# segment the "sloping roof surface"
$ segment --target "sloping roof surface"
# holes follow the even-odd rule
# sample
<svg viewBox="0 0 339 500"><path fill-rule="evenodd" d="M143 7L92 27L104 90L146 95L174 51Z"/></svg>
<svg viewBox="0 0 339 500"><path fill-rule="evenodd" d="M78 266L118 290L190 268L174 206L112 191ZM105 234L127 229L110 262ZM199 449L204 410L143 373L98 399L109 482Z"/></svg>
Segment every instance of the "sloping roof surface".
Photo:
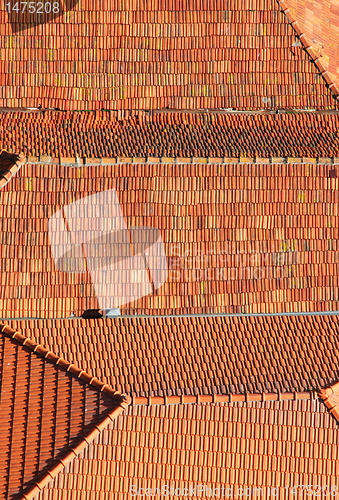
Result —
<svg viewBox="0 0 339 500"><path fill-rule="evenodd" d="M317 390L334 381L339 377L337 362L339 320L337 315L304 316L234 317L121 318L94 320L59 320L21 321L13 322L13 326L29 333L33 339L70 361L74 361L120 391L138 396L159 395L261 392Z"/></svg>
<svg viewBox="0 0 339 500"><path fill-rule="evenodd" d="M310 113L269 115L161 113L150 116L146 113L136 112L115 113L103 112L64 113L53 111L40 113L7 112L0 114L0 147L16 152L22 152L29 156L48 155L55 158L64 157L111 158L119 156L126 157L209 157L213 158L232 157L297 157L315 158L319 157L339 158L339 115L319 115Z"/></svg>
<svg viewBox="0 0 339 500"><path fill-rule="evenodd" d="M0 307L4 318L69 317L72 312L80 316L85 309L96 309L98 304L89 272L75 273L58 271L52 258L47 221L64 206L92 194L112 189L116 191L127 226L159 228L166 253L169 270L167 282L153 293L131 303L125 302L120 311L125 314L246 313L339 310L338 289L338 188L337 167L326 164L187 164L126 164L70 167L35 163L24 165L15 177L0 191L0 235L2 247L0 277L1 288ZM128 279L122 274L121 281Z"/></svg>
<svg viewBox="0 0 339 500"><path fill-rule="evenodd" d="M284 2L289 9L289 14L294 21L293 25L299 35L304 35L301 39L305 46L311 46L318 59L317 65L321 64L324 70L328 71L328 77L339 87L339 53L338 49L339 41L339 4L338 0L321 1L315 0L286 0Z"/></svg>
<svg viewBox="0 0 339 500"><path fill-rule="evenodd" d="M0 107L36 107L84 110L97 109L200 109L235 108L239 109L286 108L294 107L328 109L337 105L330 90L301 44L296 46L297 38L276 0L263 0L259 2L236 0L231 2L212 0L195 4L191 2L124 2L113 0L80 0L74 9L47 23L36 26L12 26L23 14L7 13L5 5L1 5L0 18L1 84Z"/></svg>
<svg viewBox="0 0 339 500"><path fill-rule="evenodd" d="M52 471L66 456L84 441L86 446L89 441L83 440L94 427L120 406L120 396L113 397L86 382L82 376L83 371L78 370L79 377L74 375L75 367L71 368L69 364L61 361L60 357L53 356L20 335L17 341L15 331L1 324L0 351L1 368L0 385L1 404L0 409L1 428L0 481L0 499L17 499L26 491L34 488L35 483L47 475L53 477ZM73 452L72 459L78 453Z"/></svg>
<svg viewBox="0 0 339 500"><path fill-rule="evenodd" d="M262 496L251 494L250 498L271 498L267 488L278 488L278 498L285 498L287 485L291 498L295 498L289 489L296 485L312 485L313 490L328 493L323 487L328 484L330 490L339 487L339 446L337 425L319 401L300 401L255 404L177 405L155 407L131 407L104 431L101 436L47 486L36 500L62 500L66 495L75 500L89 499L94 500L123 500L130 495L132 485L138 488L160 488L166 485L181 489L201 485L212 488L231 487L233 493L223 498L241 499L245 496L237 493L238 488L255 487L262 488ZM308 499L306 488L304 492L298 487L297 498ZM194 499L206 496L200 493L187 497ZM185 495L173 496L168 498L185 499ZM157 494L151 498L159 499L164 497Z"/></svg>

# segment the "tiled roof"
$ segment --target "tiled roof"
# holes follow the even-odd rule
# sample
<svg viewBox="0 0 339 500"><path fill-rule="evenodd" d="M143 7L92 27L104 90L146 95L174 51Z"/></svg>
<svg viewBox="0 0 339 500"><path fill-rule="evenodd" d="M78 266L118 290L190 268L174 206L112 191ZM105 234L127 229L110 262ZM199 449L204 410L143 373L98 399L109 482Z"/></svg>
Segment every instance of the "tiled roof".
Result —
<svg viewBox="0 0 339 500"><path fill-rule="evenodd" d="M317 0L286 0L280 3L284 9L289 8L288 16L294 29L299 36L304 46L311 46L318 68L322 67L328 80L334 83L338 88L339 82L339 53L338 49L339 41L339 13L337 0L330 0L326 2L322 2Z"/></svg>
<svg viewBox="0 0 339 500"><path fill-rule="evenodd" d="M219 394L317 390L339 379L337 362L339 317L335 315L305 315L307 316L218 317L122 318L91 320L76 319L70 320L36 320L12 322L13 326L29 333L34 340L69 361L75 360L81 366L118 390L136 396L195 394Z"/></svg>
<svg viewBox="0 0 339 500"><path fill-rule="evenodd" d="M339 116L309 113L262 115L230 114L156 113L150 117L148 113L138 112L111 113L107 112L85 112L81 113L49 111L42 113L9 112L0 114L0 147L12 151L21 152L33 157L46 155L56 158L62 157L99 158L132 157L186 157L234 158L241 157L303 157L307 158L328 157L339 157L338 135L339 131Z"/></svg>
<svg viewBox="0 0 339 500"><path fill-rule="evenodd" d="M235 108L239 109L312 108L327 109L338 106L333 97L337 90L334 86L328 90L328 84L297 37L289 21L276 0L266 0L251 2L236 1L230 4L213 0L207 4L186 8L180 3L131 3L103 0L80 0L74 9L45 24L34 26L11 26L19 14L7 14L5 4L1 5L0 18L1 84L0 107L36 107L80 110L91 109L206 109Z"/></svg>
<svg viewBox="0 0 339 500"><path fill-rule="evenodd" d="M339 396L338 398L339 390L339 382L337 382L324 388L319 391L319 396L324 402L328 409L335 419L339 422Z"/></svg>
<svg viewBox="0 0 339 500"><path fill-rule="evenodd" d="M204 164L198 158L194 164L132 164L73 166L61 166L57 164L26 164L0 192L0 231L2 248L0 278L1 284L0 309L4 318L55 318L81 315L84 310L99 307L89 273L70 273L57 270L52 256L48 230L48 219L64 206L92 194L108 190L116 191L127 226L159 228L165 249L169 270L167 282L154 292L128 305L128 296L121 310L122 314L250 313L339 310L337 253L338 229L338 166L325 163L279 164L256 163ZM121 282L128 279L121 274Z"/></svg>
<svg viewBox="0 0 339 500"><path fill-rule="evenodd" d="M22 164L23 164L24 158L22 155L17 155L0 149L0 189L5 185L11 180L12 176L16 174Z"/></svg>
<svg viewBox="0 0 339 500"><path fill-rule="evenodd" d="M300 392L296 391L290 392L281 392L279 391L271 393L265 392L229 394L214 394L178 395L169 396L165 395L159 396L140 396L132 397L132 405L159 405L182 404L220 403L247 402L288 401L290 401L316 399L319 397L316 391L309 390Z"/></svg>
<svg viewBox="0 0 339 500"><path fill-rule="evenodd" d="M121 412L128 402L123 396L98 380L79 369L7 326L1 325L0 349L1 369L0 386L1 405L0 410L1 428L0 441L1 445L0 464L0 499L17 499L22 496L29 500L65 466L72 460Z"/></svg>
<svg viewBox="0 0 339 500"><path fill-rule="evenodd" d="M86 450L51 482L37 498L37 500L60 500L68 497L77 500L99 500L124 500L141 488L161 488L165 485L175 488L195 488L199 485L211 488L224 488L225 498L240 499L245 497L238 492L238 488L262 488L262 495L251 494L244 498L271 498L268 488L278 488L275 498L286 498L286 486L291 498L308 499L306 487L303 493L301 487L297 489L298 496L293 495L292 486L297 485L312 485L313 491L325 492L338 490L339 462L339 436L336 424L320 401L290 402L158 406L152 407L130 407L108 427L98 437ZM209 496L200 492L187 497L195 499ZM185 494L173 495L168 498L185 499ZM164 497L156 494L152 498L159 499Z"/></svg>

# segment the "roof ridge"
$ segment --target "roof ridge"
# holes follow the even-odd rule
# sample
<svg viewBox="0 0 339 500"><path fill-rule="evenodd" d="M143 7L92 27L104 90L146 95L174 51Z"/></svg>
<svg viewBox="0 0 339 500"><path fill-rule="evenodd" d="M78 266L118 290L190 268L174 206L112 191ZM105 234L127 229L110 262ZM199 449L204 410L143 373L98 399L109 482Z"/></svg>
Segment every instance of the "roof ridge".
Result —
<svg viewBox="0 0 339 500"><path fill-rule="evenodd" d="M48 468L42 478L32 486L29 486L25 493L21 495L20 500L30 500L65 467L103 431L107 426L111 422L130 404L131 400L129 396L116 391L110 386L106 384L70 363L66 360L54 354L39 344L34 343L30 338L26 337L19 332L8 326L0 323L0 332L10 338L16 341L38 355L40 355L65 371L70 373L77 378L82 380L87 384L111 397L117 404L113 410L105 416L87 432L74 448L68 448L66 453L63 458L57 460L55 464L50 468Z"/></svg>
<svg viewBox="0 0 339 500"><path fill-rule="evenodd" d="M141 157L120 157L120 156L108 158L98 157L100 158L78 157L53 157L46 155L38 156L25 156L24 161L25 164L59 164L63 166L73 166L73 167L109 165L128 164L148 164L146 165L156 164L223 164L253 163L258 164L286 164L290 163L301 164L319 163L338 164L339 158L337 157L278 157L271 156L267 157L248 156L226 157L219 157L215 158L209 157L162 157L156 158L147 156ZM2 187L0 181L0 188Z"/></svg>
<svg viewBox="0 0 339 500"><path fill-rule="evenodd" d="M269 401L298 400L313 400L319 398L318 392L314 390L300 392L296 391L290 392L282 392L278 391L273 393L264 393L266 392L256 393L218 394L206 394L171 396L137 396L131 398L131 405L147 405L145 406L156 405L183 404L195 403L197 404L206 403L217 403L250 402L265 402Z"/></svg>
<svg viewBox="0 0 339 500"><path fill-rule="evenodd" d="M39 354L64 370L64 371L69 372L77 378L82 379L85 383L106 394L119 403L125 406L124 407L130 404L130 397L127 395L114 390L111 386L92 376L72 363L58 356L51 351L44 348L41 344L37 344L28 337L24 336L20 332L15 330L7 325L0 323L0 333L3 333L15 340L35 353Z"/></svg>
<svg viewBox="0 0 339 500"><path fill-rule="evenodd" d="M311 59L311 63L314 64L319 71L320 75L328 86L329 90L333 93L334 100L338 101L339 90L335 83L333 82L328 70L325 69L320 61L321 57L317 55L312 45L307 42L306 36L300 28L297 21L293 16L285 0L277 0L277 2L288 21L291 26L294 30L298 39L302 43L303 47Z"/></svg>

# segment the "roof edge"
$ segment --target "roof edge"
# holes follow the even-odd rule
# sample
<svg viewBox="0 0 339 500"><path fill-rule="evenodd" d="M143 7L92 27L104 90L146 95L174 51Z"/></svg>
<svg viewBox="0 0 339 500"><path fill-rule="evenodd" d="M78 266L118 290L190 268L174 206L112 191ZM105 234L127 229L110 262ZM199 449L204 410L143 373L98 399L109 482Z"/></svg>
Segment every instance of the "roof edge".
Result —
<svg viewBox="0 0 339 500"><path fill-rule="evenodd" d="M320 73L320 75L328 86L333 96L335 101L338 101L339 89L333 81L327 69L325 69L320 61L321 57L317 54L312 45L308 43L306 36L300 28L297 21L293 16L288 6L284 0L277 0L277 2L288 21L294 30L303 47L311 59L311 61L316 67Z"/></svg>

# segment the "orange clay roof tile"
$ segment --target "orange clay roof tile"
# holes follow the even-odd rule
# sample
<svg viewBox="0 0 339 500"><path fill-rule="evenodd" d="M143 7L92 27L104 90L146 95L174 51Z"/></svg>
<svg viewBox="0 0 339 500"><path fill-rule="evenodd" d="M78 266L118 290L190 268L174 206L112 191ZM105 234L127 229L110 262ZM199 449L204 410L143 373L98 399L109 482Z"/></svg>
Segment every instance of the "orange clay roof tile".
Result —
<svg viewBox="0 0 339 500"><path fill-rule="evenodd" d="M216 0L206 5L193 5L186 11L181 4L156 6L149 2L141 6L135 1L133 6L116 1L102 0L87 1L81 0L69 13L61 15L45 24L20 26L15 20L19 14L6 12L5 7L0 11L2 57L0 71L4 78L0 101L0 107L34 107L82 110L117 109L209 109L228 108L247 109L304 108L317 107L324 109L334 108L337 104L334 98L337 92L332 77L335 70L332 63L336 53L335 44L330 42L331 72L321 75L324 71L321 60L314 64L311 59L318 57L317 50L309 45L310 37L297 38L298 28L289 24L296 19L291 12L275 0L256 1L248 11L245 2L236 1L226 9ZM93 42L88 35L90 29L94 36ZM312 27L319 22L312 18ZM337 25L332 23L331 30Z"/></svg>
<svg viewBox="0 0 339 500"><path fill-rule="evenodd" d="M1 188L6 185L17 172L22 165L26 159L24 155L19 155L5 151L0 149L0 184Z"/></svg>
<svg viewBox="0 0 339 500"><path fill-rule="evenodd" d="M321 398L331 414L339 423L339 399L338 395L339 391L339 381L334 383L326 386L319 391L319 398Z"/></svg>
<svg viewBox="0 0 339 500"><path fill-rule="evenodd" d="M23 112L2 112L0 122L0 148L11 150L15 144L16 151L25 153L31 162L37 162L43 158L52 157L49 163L60 157L61 163L70 164L76 163L76 157L91 159L103 158L103 163L108 163L107 159L112 158L111 163L119 162L132 163L132 157L164 158L177 158L176 164L182 157L186 163L188 157L210 158L210 163L224 161L229 163L238 162L239 157L248 158L271 158L271 162L282 162L281 157L310 158L312 163L319 157L339 157L338 143L336 139L339 122L339 115L320 115L310 113L269 115L219 114L155 113L151 116L146 115L143 123L139 124L136 111L126 112L124 118L119 120L116 113L98 112L95 122L90 112L77 113L67 112L47 111L43 113L31 115Z"/></svg>
<svg viewBox="0 0 339 500"><path fill-rule="evenodd" d="M0 226L2 251L0 261L0 279L3 283L0 307L3 317L68 317L74 312L80 316L84 310L99 308L89 272L68 273L56 269L48 235L48 221L60 208L88 195L111 189L116 191L127 226L144 226L157 228L161 234L169 267L168 279L156 292L134 301L127 299L121 310L122 314L250 313L339 310L337 279L338 273L335 257L338 234L338 178L329 178L329 171L333 166L326 164L222 164L127 164L78 166L39 164L24 164L20 170L0 192ZM329 214L328 205L334 207Z"/></svg>
<svg viewBox="0 0 339 500"><path fill-rule="evenodd" d="M199 483L211 488L232 488L231 498L238 498L237 489L242 487L263 488L263 498L269 498L268 487L278 488L278 493L282 498L286 493L286 485L291 490L294 478L302 480L302 484L338 486L333 459L338 442L336 426L321 403L308 401L288 401L283 402L189 405L175 405L163 407L148 407L145 411L142 407L131 406L106 429L91 446L93 453L91 457L82 456L73 461L69 468L62 471L44 490L44 497L40 494L36 499L57 500L61 492L69 494L72 489L75 500L83 500L90 492L92 500L115 498L123 498L130 493L130 486L160 488L166 484L180 488L196 487ZM306 418L296 421L294 415L308 417L310 421L316 416L315 428L309 425ZM77 478L77 487L73 482L74 473ZM200 498L196 493L191 498ZM323 482L319 483L319 473Z"/></svg>
<svg viewBox="0 0 339 500"><path fill-rule="evenodd" d="M94 372L98 378L118 390L139 397L172 396L206 394L227 394L267 392L300 392L316 390L337 379L335 352L339 347L336 337L338 325L338 315L298 316L238 317L136 318L123 318L92 320L25 320L13 322L13 327L20 328L23 333L28 332L33 339L66 360L80 359L84 370ZM83 345L96 347L95 351L80 349Z"/></svg>
<svg viewBox="0 0 339 500"><path fill-rule="evenodd" d="M339 14L337 0L331 0L328 2L318 2L315 0L286 0L285 6L289 8L293 27L301 40L304 46L311 45L317 67L322 71L328 71L327 75L332 86L339 87L338 70L338 63L339 21ZM280 4L282 8L282 2Z"/></svg>
<svg viewBox="0 0 339 500"><path fill-rule="evenodd" d="M7 499L18 498L29 500L39 491L84 449L129 403L129 399L65 361L61 359L8 326L1 325L1 345L0 349L1 365L1 403L0 412L2 429L1 434L0 474L2 478L0 486L0 496ZM17 460L20 455L24 460Z"/></svg>

